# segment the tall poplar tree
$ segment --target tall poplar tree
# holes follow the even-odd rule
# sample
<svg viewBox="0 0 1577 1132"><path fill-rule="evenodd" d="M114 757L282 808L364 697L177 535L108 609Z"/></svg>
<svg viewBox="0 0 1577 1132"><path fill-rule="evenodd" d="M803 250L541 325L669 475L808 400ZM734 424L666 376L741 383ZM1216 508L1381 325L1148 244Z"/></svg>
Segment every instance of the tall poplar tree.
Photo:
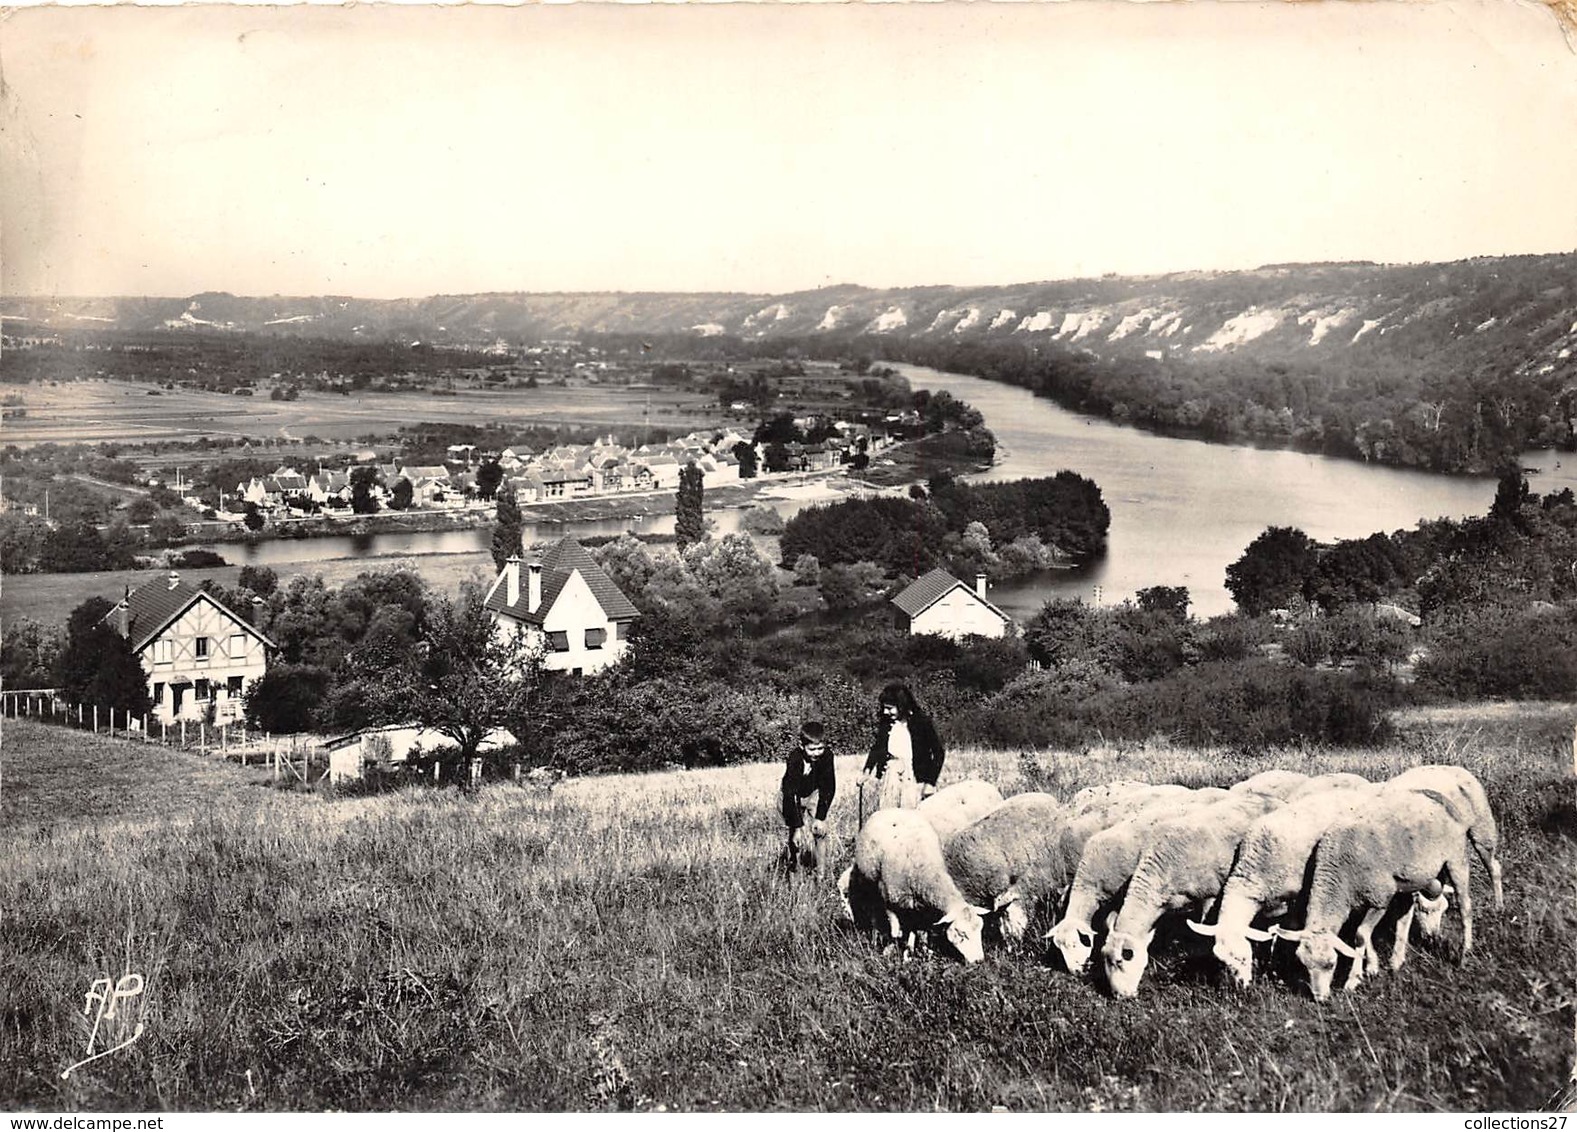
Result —
<svg viewBox="0 0 1577 1132"><path fill-rule="evenodd" d="M497 495L496 521L490 549L497 568L501 571L510 557L520 555L522 550L523 518L513 492L505 491Z"/></svg>
<svg viewBox="0 0 1577 1132"><path fill-rule="evenodd" d="M676 508L676 543L680 554L691 545L705 538L705 526L703 512L703 472L692 459L680 472Z"/></svg>

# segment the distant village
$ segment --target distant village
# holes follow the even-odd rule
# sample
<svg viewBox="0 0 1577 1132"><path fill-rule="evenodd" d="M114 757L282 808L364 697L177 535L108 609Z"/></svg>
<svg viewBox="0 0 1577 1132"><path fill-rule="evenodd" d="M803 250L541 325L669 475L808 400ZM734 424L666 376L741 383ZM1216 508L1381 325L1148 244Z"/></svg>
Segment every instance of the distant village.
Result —
<svg viewBox="0 0 1577 1132"><path fill-rule="evenodd" d="M363 449L343 454L344 465L330 469L321 460L315 470L281 466L272 474L240 483L222 500L218 518L237 519L251 509L268 515L290 511L350 510L358 468L374 470L368 490L380 507L401 506L402 482L409 484L408 508L460 510L509 492L520 506L677 489L680 471L693 462L702 473L704 488L733 484L765 475L791 475L830 471L869 458L894 444L919 422L914 413L894 413L885 426L836 421L831 426L835 434L815 443L762 444L735 430L695 432L666 442L627 447L610 435L582 445L560 445L535 454L508 448L493 453L469 444L449 445L445 463L425 465L379 462L375 451ZM496 487L487 491L484 466L497 463ZM795 421L800 428L809 428L815 421ZM171 484L178 493L185 485Z"/></svg>

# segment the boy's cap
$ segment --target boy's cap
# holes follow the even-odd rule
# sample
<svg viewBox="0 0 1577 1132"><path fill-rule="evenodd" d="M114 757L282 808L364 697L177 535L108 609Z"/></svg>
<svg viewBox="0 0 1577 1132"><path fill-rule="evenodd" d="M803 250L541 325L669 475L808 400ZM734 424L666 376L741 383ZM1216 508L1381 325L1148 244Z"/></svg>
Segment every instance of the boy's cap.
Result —
<svg viewBox="0 0 1577 1132"><path fill-rule="evenodd" d="M808 740L819 742L824 738L824 726L821 722L812 720L804 723L801 730L802 736Z"/></svg>

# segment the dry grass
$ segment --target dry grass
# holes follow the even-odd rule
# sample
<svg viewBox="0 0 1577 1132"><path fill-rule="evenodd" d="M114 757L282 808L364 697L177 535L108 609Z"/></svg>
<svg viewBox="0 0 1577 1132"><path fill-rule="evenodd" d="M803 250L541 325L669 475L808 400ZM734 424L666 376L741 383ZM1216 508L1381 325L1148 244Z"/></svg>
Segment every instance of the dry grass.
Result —
<svg viewBox="0 0 1577 1132"><path fill-rule="evenodd" d="M0 983L0 1107L115 1109L1522 1109L1544 1106L1564 1081L1573 1049L1573 880L1576 877L1569 755L1537 736L1556 727L1570 734L1572 708L1488 713L1502 738L1469 740L1470 714L1435 727L1413 720L1397 747L1377 753L1289 752L1252 761L1245 756L1157 747L1085 753L954 751L947 777L991 777L1007 791L1049 786L1061 793L1121 775L1222 782L1269 765L1368 770L1373 775L1450 750L1485 779L1502 820L1508 909L1483 909L1473 957L1455 966L1454 916L1444 938L1416 949L1406 968L1322 1007L1277 976L1244 993L1223 985L1201 948L1175 939L1158 956L1137 1001L1117 1002L1032 954L989 953L977 966L931 955L906 965L837 924L831 878L819 883L781 875L773 863L783 835L773 802L779 768L764 765L564 782L549 796L503 785L471 797L423 791L350 801L288 796L179 753L146 763L147 782L123 782L90 807L71 801L95 767L135 779L128 761L158 753L108 742L68 750L35 725L7 726L7 793L18 790L16 817L0 832L0 952L13 976ZM130 969L145 974L141 1042L60 1081L59 1071L79 1054L82 996L93 978ZM853 829L858 758L840 762L834 870L843 867Z"/></svg>

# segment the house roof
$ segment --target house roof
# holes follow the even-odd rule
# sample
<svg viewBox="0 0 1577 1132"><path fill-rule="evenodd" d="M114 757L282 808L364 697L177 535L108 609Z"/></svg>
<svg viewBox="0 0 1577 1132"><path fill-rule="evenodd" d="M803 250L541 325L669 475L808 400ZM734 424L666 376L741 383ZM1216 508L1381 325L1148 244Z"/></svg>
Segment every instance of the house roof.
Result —
<svg viewBox="0 0 1577 1132"><path fill-rule="evenodd" d="M1012 619L988 600L980 596L971 588L941 568L936 568L912 583L892 599L892 603L912 618L918 616L956 588L960 588L972 598L988 608L1006 622Z"/></svg>
<svg viewBox="0 0 1577 1132"><path fill-rule="evenodd" d="M177 579L172 584L170 575L160 575L127 594L128 618L128 636L134 653L139 652L162 633L167 627L196 602L206 598L240 626L270 647L276 647L269 638L209 593ZM118 607L107 613L103 621L118 629Z"/></svg>
<svg viewBox="0 0 1577 1132"><path fill-rule="evenodd" d="M528 586L520 585L517 601L511 606L507 600L507 587L502 584L502 572L489 592L485 605L488 610L502 613L528 624L541 624L572 575L579 572L609 620L628 620L639 616L639 612L584 547L573 539L565 538L554 544L541 556L542 572L541 602L533 613L527 610Z"/></svg>

